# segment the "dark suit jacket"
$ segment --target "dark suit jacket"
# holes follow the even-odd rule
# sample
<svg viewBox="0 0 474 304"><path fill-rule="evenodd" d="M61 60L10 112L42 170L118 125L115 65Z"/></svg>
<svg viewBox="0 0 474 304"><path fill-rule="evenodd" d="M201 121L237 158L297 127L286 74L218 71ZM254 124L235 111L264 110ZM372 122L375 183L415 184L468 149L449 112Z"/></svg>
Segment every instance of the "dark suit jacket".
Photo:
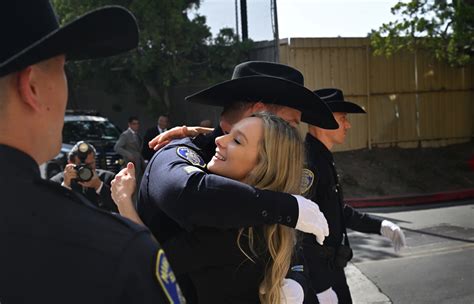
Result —
<svg viewBox="0 0 474 304"><path fill-rule="evenodd" d="M142 153L143 158L148 161L150 160L156 151L152 149L149 148L148 143L151 140L155 137L160 134L160 133L157 126L154 126L154 127L147 129L143 140Z"/></svg>
<svg viewBox="0 0 474 304"><path fill-rule="evenodd" d="M100 169L96 169L96 173L103 184L102 188L99 194L96 193L95 189L91 188L84 188L75 181L73 180L71 183L71 188L75 191L82 194L98 207L106 210L118 213L117 207L113 201L111 197L111 182L116 175L112 172ZM49 179L60 184L64 181L64 174L65 173L61 172Z"/></svg>

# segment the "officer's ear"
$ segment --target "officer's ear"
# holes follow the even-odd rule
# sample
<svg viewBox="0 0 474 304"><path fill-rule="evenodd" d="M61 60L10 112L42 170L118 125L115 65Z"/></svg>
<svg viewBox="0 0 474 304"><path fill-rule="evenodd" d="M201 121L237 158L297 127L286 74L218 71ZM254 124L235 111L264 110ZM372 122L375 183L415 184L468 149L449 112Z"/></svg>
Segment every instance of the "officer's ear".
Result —
<svg viewBox="0 0 474 304"><path fill-rule="evenodd" d="M22 70L17 73L17 87L18 93L23 103L30 108L35 111L40 111L40 102L38 96L38 92L36 79L35 66L30 66Z"/></svg>

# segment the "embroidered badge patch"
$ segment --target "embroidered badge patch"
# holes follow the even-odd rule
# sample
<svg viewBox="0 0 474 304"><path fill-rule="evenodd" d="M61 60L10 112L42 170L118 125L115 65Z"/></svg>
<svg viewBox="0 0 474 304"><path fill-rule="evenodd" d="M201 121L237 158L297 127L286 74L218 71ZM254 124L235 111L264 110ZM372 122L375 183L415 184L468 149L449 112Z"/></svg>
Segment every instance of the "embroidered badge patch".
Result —
<svg viewBox="0 0 474 304"><path fill-rule="evenodd" d="M178 148L177 146L176 152L180 157L186 160L192 164L196 166L202 167L204 168L205 167L205 163L203 159L193 150L187 147L183 146L179 146Z"/></svg>
<svg viewBox="0 0 474 304"><path fill-rule="evenodd" d="M302 177L300 189L301 193L302 194L306 193L311 187L313 184L315 177L314 178L314 173L310 170L305 168L302 173Z"/></svg>
<svg viewBox="0 0 474 304"><path fill-rule="evenodd" d="M177 282L174 274L163 250L159 249L157 257L155 273L156 277L158 280L171 304L177 304L181 303L180 300Z"/></svg>

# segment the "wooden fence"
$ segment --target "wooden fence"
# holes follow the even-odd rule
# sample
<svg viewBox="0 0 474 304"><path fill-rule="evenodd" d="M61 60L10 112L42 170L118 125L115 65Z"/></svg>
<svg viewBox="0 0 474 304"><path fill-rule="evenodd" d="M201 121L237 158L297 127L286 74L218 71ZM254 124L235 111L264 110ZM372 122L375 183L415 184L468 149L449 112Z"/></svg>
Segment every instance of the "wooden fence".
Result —
<svg viewBox="0 0 474 304"><path fill-rule="evenodd" d="M330 87L336 87L343 90L346 98L364 107L368 111L367 115L354 114L349 117L352 125L346 143L337 150L348 150L395 145L402 147L439 146L468 141L472 139L474 132L474 67L452 68L433 59L427 53L420 51L414 53L400 52L391 57L373 56L367 38L292 38L280 40L279 61L299 69L305 77L305 86L311 89ZM259 43L252 54L252 59L274 60L273 43ZM303 126L302 133L307 130Z"/></svg>

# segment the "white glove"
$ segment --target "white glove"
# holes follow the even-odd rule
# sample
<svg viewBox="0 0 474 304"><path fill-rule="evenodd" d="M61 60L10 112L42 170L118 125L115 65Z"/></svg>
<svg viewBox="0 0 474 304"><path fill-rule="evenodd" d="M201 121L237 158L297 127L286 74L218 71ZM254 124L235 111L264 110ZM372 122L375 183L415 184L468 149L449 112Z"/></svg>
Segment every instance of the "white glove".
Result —
<svg viewBox="0 0 474 304"><path fill-rule="evenodd" d="M301 285L296 281L292 279L288 279L284 278L282 282L281 288L280 303L283 304L302 304L304 300L304 291Z"/></svg>
<svg viewBox="0 0 474 304"><path fill-rule="evenodd" d="M297 221L295 229L303 232L310 233L315 235L318 243L322 245L325 237L329 235L329 230L327 221L323 213L319 209L318 205L312 201L303 197L299 195L292 195L297 199L299 211L298 221Z"/></svg>
<svg viewBox="0 0 474 304"><path fill-rule="evenodd" d="M330 288L320 293L316 294L318 299L318 302L321 304L336 304L338 303L338 299L337 295L332 288L331 286Z"/></svg>
<svg viewBox="0 0 474 304"><path fill-rule="evenodd" d="M395 224L387 220L383 220L381 226L380 233L391 240L395 251L396 252L400 251L401 248L406 247L405 237L403 232L398 225Z"/></svg>

